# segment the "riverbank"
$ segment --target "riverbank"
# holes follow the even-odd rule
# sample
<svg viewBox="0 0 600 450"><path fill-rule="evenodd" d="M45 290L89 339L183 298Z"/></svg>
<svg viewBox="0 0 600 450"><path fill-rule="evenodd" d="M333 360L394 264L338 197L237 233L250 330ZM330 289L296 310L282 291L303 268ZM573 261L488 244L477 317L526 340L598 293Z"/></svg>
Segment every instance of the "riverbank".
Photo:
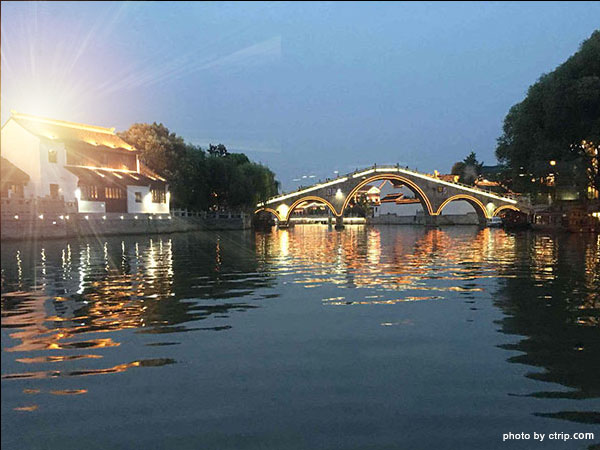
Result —
<svg viewBox="0 0 600 450"><path fill-rule="evenodd" d="M12 214L2 213L0 232L2 241L13 241L37 239L80 237L90 236L137 235L161 233L171 233L204 230L223 230L246 229L251 227L251 218L249 214L231 213L193 213L184 211L161 215L153 214L125 214L117 213L95 214L83 214L79 213L63 214L56 213L36 214L30 213Z"/></svg>

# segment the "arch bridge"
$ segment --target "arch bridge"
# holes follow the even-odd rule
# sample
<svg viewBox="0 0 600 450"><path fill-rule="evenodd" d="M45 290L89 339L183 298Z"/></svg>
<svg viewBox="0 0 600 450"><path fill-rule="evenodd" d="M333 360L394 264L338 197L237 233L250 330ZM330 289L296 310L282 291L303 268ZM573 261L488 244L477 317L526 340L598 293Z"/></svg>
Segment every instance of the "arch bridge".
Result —
<svg viewBox="0 0 600 450"><path fill-rule="evenodd" d="M434 176L395 166L389 167L372 166L373 167L348 174L295 191L278 195L258 204L255 213L268 212L272 214L278 219L280 226L284 227L288 225L292 213L296 207L306 202L319 202L325 205L331 212L336 221L336 228L343 227L344 214L353 199L362 187L377 181L389 180L398 186L402 185L411 190L422 205L427 225L437 225L437 218L451 201L464 200L471 204L477 213L481 224L485 224L486 220L507 210L523 211L517 200L488 191L457 183L446 181Z"/></svg>

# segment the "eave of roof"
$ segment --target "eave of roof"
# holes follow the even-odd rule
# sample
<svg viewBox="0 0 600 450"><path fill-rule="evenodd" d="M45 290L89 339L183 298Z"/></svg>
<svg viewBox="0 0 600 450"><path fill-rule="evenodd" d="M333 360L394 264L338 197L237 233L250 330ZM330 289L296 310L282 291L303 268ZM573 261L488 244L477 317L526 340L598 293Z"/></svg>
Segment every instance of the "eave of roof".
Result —
<svg viewBox="0 0 600 450"><path fill-rule="evenodd" d="M12 163L4 157L0 157L0 176L3 183L10 182L26 183L30 180L30 176L25 172Z"/></svg>
<svg viewBox="0 0 600 450"><path fill-rule="evenodd" d="M78 177L80 182L86 183L87 182L105 185L110 184L123 185L121 186L132 185L146 186L155 185L165 185L164 180L160 180L155 178L151 178L143 174L135 172L121 171L79 166L65 166L69 171Z"/></svg>
<svg viewBox="0 0 600 450"><path fill-rule="evenodd" d="M52 119L25 114L11 111L11 119L29 132L41 138L59 142L72 142L77 141L86 143L100 148L105 147L113 149L122 149L128 151L135 151L135 148L116 135L113 128L107 128L84 124Z"/></svg>

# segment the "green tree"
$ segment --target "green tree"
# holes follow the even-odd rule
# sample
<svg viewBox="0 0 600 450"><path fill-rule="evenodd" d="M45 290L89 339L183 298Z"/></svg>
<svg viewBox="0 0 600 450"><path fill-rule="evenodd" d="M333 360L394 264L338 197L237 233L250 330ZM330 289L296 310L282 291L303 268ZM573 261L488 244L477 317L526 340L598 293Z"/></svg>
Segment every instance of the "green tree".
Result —
<svg viewBox="0 0 600 450"><path fill-rule="evenodd" d="M534 183L527 182L532 178L547 176L553 170L548 161L570 163L567 177L575 177L571 182L586 187L590 182L596 189L600 189L600 182L597 175L590 174L587 169L598 165L598 151L600 147L600 31L596 30L587 40L582 43L578 51L550 73L542 75L528 90L525 99L511 108L504 120L503 133L498 139L496 157L510 168L508 176L516 182L521 179L523 191L536 189Z"/></svg>
<svg viewBox="0 0 600 450"><path fill-rule="evenodd" d="M174 207L184 208L203 209L207 206L207 188L204 168L206 155L200 148L186 143L182 138L171 132L162 124L152 124L136 123L126 131L119 134L124 140L132 145L140 152L139 156L142 163L166 179L172 193L171 202Z"/></svg>
<svg viewBox="0 0 600 450"><path fill-rule="evenodd" d="M212 156L225 156L229 154L227 148L222 144L215 145L211 144L209 144L208 153Z"/></svg>
<svg viewBox="0 0 600 450"><path fill-rule="evenodd" d="M481 173L482 172L483 162L480 163L477 159L475 153L471 152L463 161L455 163L452 167L451 174L455 175L459 175L459 180L461 183L473 185Z"/></svg>
<svg viewBox="0 0 600 450"><path fill-rule="evenodd" d="M200 210L230 208L252 210L257 203L277 194L279 186L272 171L262 165L250 161L246 155L239 153L229 153L224 144L209 145L208 154L199 147L185 142L182 138L171 132L162 124L134 124L126 131L118 134L126 141L139 150L141 162L165 178L169 184L172 195L172 204L176 207Z"/></svg>

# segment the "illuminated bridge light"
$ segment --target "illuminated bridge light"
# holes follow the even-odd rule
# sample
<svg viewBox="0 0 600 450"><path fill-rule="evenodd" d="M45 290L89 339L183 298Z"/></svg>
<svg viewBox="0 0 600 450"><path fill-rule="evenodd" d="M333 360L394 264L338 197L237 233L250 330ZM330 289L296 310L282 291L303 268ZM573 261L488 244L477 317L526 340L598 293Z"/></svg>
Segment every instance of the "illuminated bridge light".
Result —
<svg viewBox="0 0 600 450"><path fill-rule="evenodd" d="M277 197L271 199L265 202L268 204L284 200L288 198L294 197L299 195L326 187L344 182L348 180L347 176L342 178L338 179L325 183L315 184L314 186ZM263 204L261 203L257 206L262 206Z"/></svg>
<svg viewBox="0 0 600 450"><path fill-rule="evenodd" d="M395 173L407 175L442 185L448 186L459 190L483 196L512 204L517 204L516 200L498 195L490 192L468 186L458 183L454 183L439 179L437 177L398 167L397 166L389 167L375 167L351 174L331 181L326 183L320 183L310 187L293 192L274 197L263 203L256 204L259 208L266 205L282 201L290 198L302 196L303 194L347 181L350 177L354 179L376 173Z"/></svg>

